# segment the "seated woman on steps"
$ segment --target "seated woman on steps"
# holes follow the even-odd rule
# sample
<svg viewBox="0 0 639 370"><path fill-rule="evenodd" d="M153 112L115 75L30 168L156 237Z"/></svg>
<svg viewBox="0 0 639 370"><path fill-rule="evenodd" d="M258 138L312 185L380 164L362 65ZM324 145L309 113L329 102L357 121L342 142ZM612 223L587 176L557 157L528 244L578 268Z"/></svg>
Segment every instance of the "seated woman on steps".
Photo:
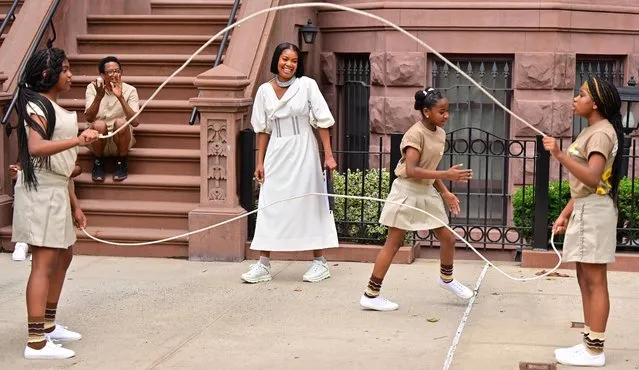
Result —
<svg viewBox="0 0 639 370"><path fill-rule="evenodd" d="M62 359L74 356L74 352L51 342L80 340L81 335L55 323L56 310L67 271L73 256L72 246L76 241L75 225L81 228L86 227L86 218L74 193L73 182L69 180L76 166L77 146L90 144L98 139L99 133L89 128L78 136L78 126L76 113L65 110L56 103L58 93L70 90L72 76L68 60L63 50L54 48L36 51L28 61L19 82L20 90L17 98L19 159L21 171L17 171L17 179L15 187L12 241L28 243L32 249L32 264L26 292L28 323L28 340L23 355L28 359Z"/></svg>

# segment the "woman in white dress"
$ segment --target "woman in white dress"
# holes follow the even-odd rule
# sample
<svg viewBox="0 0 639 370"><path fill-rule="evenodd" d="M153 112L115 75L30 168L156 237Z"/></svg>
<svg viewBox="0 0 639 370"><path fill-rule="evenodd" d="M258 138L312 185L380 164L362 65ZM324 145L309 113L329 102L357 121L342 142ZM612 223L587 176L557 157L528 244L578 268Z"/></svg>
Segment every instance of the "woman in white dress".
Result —
<svg viewBox="0 0 639 370"><path fill-rule="evenodd" d="M74 224L79 227L86 227L86 218L74 193L73 182L70 178L74 172L78 146L87 145L98 139L99 132L87 128L79 137L76 113L65 110L56 103L58 93L70 90L72 77L68 60L63 50L53 48L38 51L29 59L19 83L20 89L17 100L19 161L22 170L18 172L14 195L14 210L12 226L12 241L28 243L32 249L32 266L26 290L28 337L23 356L28 359L61 359L75 356L73 351L51 341L67 342L81 339L81 335L56 324L56 310L67 271L73 255L72 247L76 240Z"/></svg>
<svg viewBox="0 0 639 370"><path fill-rule="evenodd" d="M316 82L312 79L304 76L303 62L298 47L290 43L282 43L276 48L272 58L271 71L276 77L260 86L255 97L251 122L254 130L258 135L258 155L255 176L260 185L259 208L283 199L308 193L325 193L325 188L318 144L312 128L318 128L324 151L324 167L331 171L337 166L331 150L329 129L335 122ZM323 249L338 247L337 234L333 217L329 209L326 196L308 196L271 206L258 212L255 233L251 245L251 249L260 251L260 260L241 276L245 282L254 283L271 280L270 252L313 251L314 258L308 270L303 276L303 281L316 282L331 277L328 265L323 255Z"/></svg>

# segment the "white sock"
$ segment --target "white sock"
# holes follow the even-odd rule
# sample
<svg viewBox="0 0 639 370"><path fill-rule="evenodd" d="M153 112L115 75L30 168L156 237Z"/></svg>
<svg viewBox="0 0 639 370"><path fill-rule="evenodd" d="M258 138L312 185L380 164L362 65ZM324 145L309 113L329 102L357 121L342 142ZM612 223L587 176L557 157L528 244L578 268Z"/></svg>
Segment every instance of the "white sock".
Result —
<svg viewBox="0 0 639 370"><path fill-rule="evenodd" d="M269 257L261 256L260 257L259 261L262 265L266 266L270 266L270 264Z"/></svg>
<svg viewBox="0 0 639 370"><path fill-rule="evenodd" d="M325 263L327 262L324 256L319 256L321 257L315 257L314 260L317 260L323 262L321 263Z"/></svg>

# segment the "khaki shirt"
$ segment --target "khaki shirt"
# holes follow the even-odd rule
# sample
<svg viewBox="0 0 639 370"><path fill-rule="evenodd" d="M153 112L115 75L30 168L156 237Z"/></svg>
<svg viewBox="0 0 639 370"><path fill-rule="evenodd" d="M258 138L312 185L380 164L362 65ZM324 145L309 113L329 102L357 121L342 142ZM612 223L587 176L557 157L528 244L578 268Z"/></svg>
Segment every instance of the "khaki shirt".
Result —
<svg viewBox="0 0 639 370"><path fill-rule="evenodd" d="M78 125L76 112L68 111L51 100L55 113L56 121L54 130L51 139L51 141L72 139L78 136ZM74 147L52 155L49 160L52 172L69 178L74 169L78 151L78 147ZM26 109L28 114L35 114L42 117L46 120L46 116L43 110L35 103L29 102ZM29 129L27 123L25 122L27 137L29 136Z"/></svg>
<svg viewBox="0 0 639 370"><path fill-rule="evenodd" d="M395 174L399 177L403 178L407 178L406 169L406 148L411 147L419 151L420 155L419 163L419 167L428 170L435 170L441 160L444 153L446 136L445 131L438 126L435 131L431 131L420 122L418 122L411 126L404 135L400 145L402 156L395 170ZM410 179L416 182L426 185L432 185L435 179Z"/></svg>
<svg viewBox="0 0 639 370"><path fill-rule="evenodd" d="M101 100L99 109L95 119L105 121L109 132L114 131L114 123L116 119L121 118L126 120L126 115L119 101L113 94L106 90L104 97ZM136 88L123 82L122 85L122 94L124 99L134 112L139 111L139 100ZM92 105L97 93L94 85L91 83L87 85L85 96L85 112Z"/></svg>
<svg viewBox="0 0 639 370"><path fill-rule="evenodd" d="M572 198L580 198L585 197L594 193L601 195L605 195L609 193L611 189L611 181L612 167L618 148L618 140L613 126L606 119L598 123L584 128L578 136L573 144L568 149L567 154L574 160L580 164L587 166L590 155L596 153L603 155L606 160L606 165L598 186L596 189L589 187L579 180L571 173L569 173L569 180L571 195Z"/></svg>

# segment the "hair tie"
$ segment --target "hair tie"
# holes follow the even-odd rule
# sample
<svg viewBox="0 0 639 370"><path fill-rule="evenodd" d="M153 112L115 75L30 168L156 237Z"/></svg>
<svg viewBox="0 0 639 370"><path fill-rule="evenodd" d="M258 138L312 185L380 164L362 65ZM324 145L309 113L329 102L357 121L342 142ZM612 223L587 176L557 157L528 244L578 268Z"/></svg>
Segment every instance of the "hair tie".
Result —
<svg viewBox="0 0 639 370"><path fill-rule="evenodd" d="M431 88L426 89L428 90L424 90L424 94L427 95L428 95L428 93L435 90L435 89L431 87Z"/></svg>

